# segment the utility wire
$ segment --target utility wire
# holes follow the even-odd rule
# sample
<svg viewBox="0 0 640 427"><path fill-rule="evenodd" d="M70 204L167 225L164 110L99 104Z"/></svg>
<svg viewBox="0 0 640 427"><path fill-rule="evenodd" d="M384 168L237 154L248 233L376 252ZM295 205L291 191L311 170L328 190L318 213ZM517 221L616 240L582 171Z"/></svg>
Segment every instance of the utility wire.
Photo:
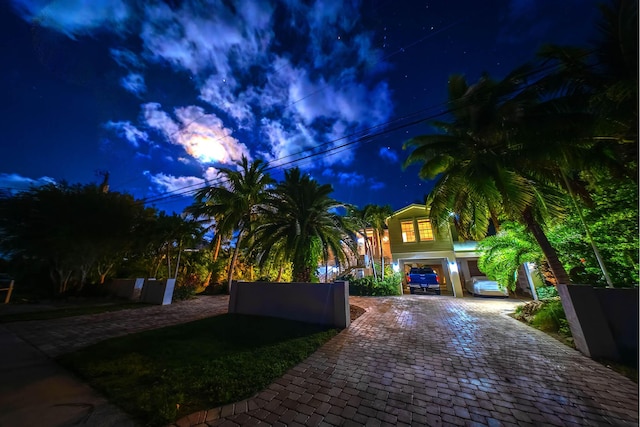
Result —
<svg viewBox="0 0 640 427"><path fill-rule="evenodd" d="M337 153L343 151L353 145L357 145L364 142L368 142L380 136L427 121L452 113L463 107L452 108L450 107L438 113L416 119L408 123L391 128L386 129L378 133L368 134L366 132L393 124L433 109L450 105L450 100L445 102L424 108L395 119L335 139L324 143L314 148L312 152L302 157L290 161L267 167L264 171L283 167L334 151ZM187 196L185 195L193 194L202 189L212 185L221 184L225 182L224 178L218 178L215 182L202 186L201 183L194 184L176 189L154 198L143 200L146 203L154 203L163 200ZM527 72L517 76L524 79L532 77L549 70L558 67L558 64L543 64L541 67L534 68ZM340 145L323 150L317 150L317 148L335 144L336 142L359 135L356 139ZM294 156L308 152L310 150L302 150L302 151L284 156L271 162L272 163ZM520 92L536 85L539 83L539 78L532 82L519 88ZM193 187L198 187L197 189L186 190ZM507 94L502 97L514 95L512 94ZM586 52L585 56L591 52Z"/></svg>

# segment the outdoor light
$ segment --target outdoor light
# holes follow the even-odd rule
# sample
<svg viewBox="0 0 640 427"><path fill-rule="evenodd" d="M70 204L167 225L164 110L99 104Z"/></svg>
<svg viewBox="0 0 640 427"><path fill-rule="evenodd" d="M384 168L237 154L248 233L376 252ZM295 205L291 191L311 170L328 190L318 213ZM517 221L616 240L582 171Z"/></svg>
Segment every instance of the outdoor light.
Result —
<svg viewBox="0 0 640 427"><path fill-rule="evenodd" d="M395 273L396 271L396 273L400 271L399 264L392 264L392 268Z"/></svg>
<svg viewBox="0 0 640 427"><path fill-rule="evenodd" d="M456 262L449 262L449 267L451 272L453 272L457 273L458 271L458 267Z"/></svg>

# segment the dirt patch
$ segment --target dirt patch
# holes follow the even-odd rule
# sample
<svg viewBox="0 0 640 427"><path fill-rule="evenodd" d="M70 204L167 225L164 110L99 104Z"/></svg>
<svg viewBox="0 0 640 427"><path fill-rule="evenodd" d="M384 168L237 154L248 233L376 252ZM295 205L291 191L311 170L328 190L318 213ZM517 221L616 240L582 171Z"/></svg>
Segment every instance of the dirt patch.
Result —
<svg viewBox="0 0 640 427"><path fill-rule="evenodd" d="M350 305L350 318L351 322L352 322L365 313L365 310L362 308L354 305Z"/></svg>

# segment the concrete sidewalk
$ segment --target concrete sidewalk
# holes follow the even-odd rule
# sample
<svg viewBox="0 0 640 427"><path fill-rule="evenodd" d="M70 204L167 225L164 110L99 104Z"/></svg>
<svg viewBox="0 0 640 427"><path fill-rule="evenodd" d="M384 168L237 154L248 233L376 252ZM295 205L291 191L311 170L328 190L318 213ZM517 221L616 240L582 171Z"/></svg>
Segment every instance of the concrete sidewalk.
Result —
<svg viewBox="0 0 640 427"><path fill-rule="evenodd" d="M31 426L51 427L56 426L126 427L136 425L120 409L111 404L94 390L57 364L43 353L14 335L4 327L0 327L0 426L12 427Z"/></svg>
<svg viewBox="0 0 640 427"><path fill-rule="evenodd" d="M127 427L136 425L128 416L93 389L55 362L52 358L109 338L191 321L228 312L228 297L201 296L193 300L180 302L165 306L151 306L143 308L48 320L15 322L0 326L0 427L51 427L74 426L99 427Z"/></svg>

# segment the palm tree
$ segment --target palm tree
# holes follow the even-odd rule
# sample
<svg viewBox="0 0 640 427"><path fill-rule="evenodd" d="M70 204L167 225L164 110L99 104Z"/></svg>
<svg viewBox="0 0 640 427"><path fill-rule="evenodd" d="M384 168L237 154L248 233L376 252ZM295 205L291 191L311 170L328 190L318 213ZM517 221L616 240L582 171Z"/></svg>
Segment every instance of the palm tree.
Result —
<svg viewBox="0 0 640 427"><path fill-rule="evenodd" d="M222 180L222 185L216 186L209 186L200 190L196 194L196 205L199 213L208 215L217 221L218 235L223 237L226 233L233 232L237 236L232 258L229 266L227 280L229 291L233 278L233 273L243 241L250 231L255 222L257 206L263 203L268 193L267 189L274 182L270 176L265 170L267 166L262 160L257 160L251 163L244 155L237 165L240 170L233 170L226 168L219 169L219 174Z"/></svg>
<svg viewBox="0 0 640 427"><path fill-rule="evenodd" d="M373 229L376 242L379 252L381 268L381 279L384 279L384 254L381 237L384 233L384 230L386 226L386 219L394 213L389 205L382 206L376 205L368 205L364 208L367 213L367 220ZM374 270L375 272L375 265Z"/></svg>
<svg viewBox="0 0 640 427"><path fill-rule="evenodd" d="M477 84L469 86L463 76L455 75L449 79L449 94L453 120L449 122L437 122L433 124L441 133L415 137L405 143L404 148L413 148L404 165L421 163L419 176L424 179L438 179L427 201L432 222L438 227L446 223L453 213L463 230L477 238L485 237L490 219L498 227L498 217L502 215L522 222L533 234L541 248L558 283L570 283L568 275L540 225L545 218L559 215L563 211L560 195L550 182L534 181L528 170L520 170L522 146L519 133L527 121L526 112L537 103L538 93L523 89L525 77L531 68L525 66L516 70L500 81L495 81L484 75Z"/></svg>
<svg viewBox="0 0 640 427"><path fill-rule="evenodd" d="M254 231L255 239L254 243L261 255L258 259L262 265L270 255L283 255L293 263L293 281L310 282L312 277L312 270L316 268L319 257L327 259L330 251L339 261L344 261L352 243L348 236L343 218L332 211L343 205L328 196L333 190L330 185L321 185L307 174L303 175L297 167L286 171L284 180L278 184L265 202L259 209L261 222Z"/></svg>
<svg viewBox="0 0 640 427"><path fill-rule="evenodd" d="M364 243L365 255L368 255L372 262L374 278L377 280L377 272L375 268L373 253L366 231L370 226L369 220L370 216L370 210L373 205L366 205L364 208L360 209L354 206L347 206L347 215L345 219L347 223L347 227L355 233L362 236Z"/></svg>

